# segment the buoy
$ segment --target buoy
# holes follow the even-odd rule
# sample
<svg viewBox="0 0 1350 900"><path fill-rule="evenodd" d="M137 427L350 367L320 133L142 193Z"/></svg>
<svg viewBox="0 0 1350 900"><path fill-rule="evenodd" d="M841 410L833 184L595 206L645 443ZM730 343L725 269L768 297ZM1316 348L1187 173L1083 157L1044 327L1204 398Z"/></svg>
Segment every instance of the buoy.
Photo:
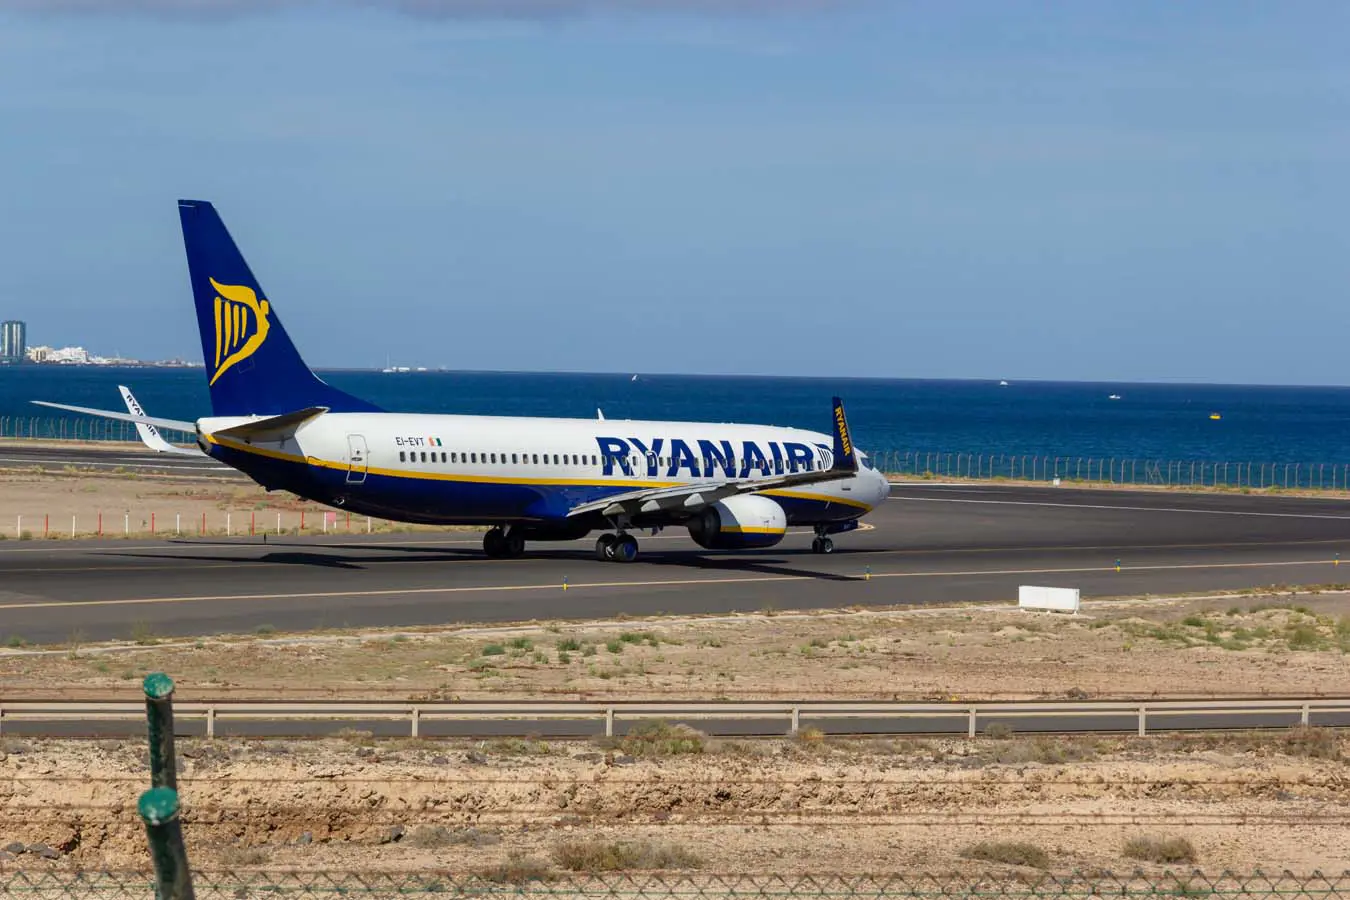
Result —
<svg viewBox="0 0 1350 900"><path fill-rule="evenodd" d="M1212 420L1221 420L1221 415L1218 413L1211 413L1209 417Z"/></svg>

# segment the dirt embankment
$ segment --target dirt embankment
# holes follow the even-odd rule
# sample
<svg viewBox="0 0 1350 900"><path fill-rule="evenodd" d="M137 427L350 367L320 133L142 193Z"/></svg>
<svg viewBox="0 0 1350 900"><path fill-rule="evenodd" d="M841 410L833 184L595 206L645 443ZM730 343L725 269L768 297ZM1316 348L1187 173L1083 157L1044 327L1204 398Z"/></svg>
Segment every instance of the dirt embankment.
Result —
<svg viewBox="0 0 1350 900"><path fill-rule="evenodd" d="M504 740L472 744L422 741L376 742L359 735L322 742L187 742L180 745L185 828L194 865L319 869L487 868L521 856L557 868L561 843L594 848L615 841L647 842L667 854L662 864L720 872L962 871L991 865L965 858L979 842L1028 844L1047 856L1040 865L1058 871L1091 868L1125 871L1162 862L1129 858L1125 842L1138 837L1181 838L1194 852L1184 863L1208 869L1338 871L1350 868L1350 845L1344 841L1350 785L1342 738L1324 732L1186 739L979 739L975 741L831 741L809 733L796 740L753 742L713 741L677 729L657 728L611 745ZM9 741L0 764L0 843L30 846L7 866L143 867L149 861L133 804L148 784L143 743Z"/></svg>

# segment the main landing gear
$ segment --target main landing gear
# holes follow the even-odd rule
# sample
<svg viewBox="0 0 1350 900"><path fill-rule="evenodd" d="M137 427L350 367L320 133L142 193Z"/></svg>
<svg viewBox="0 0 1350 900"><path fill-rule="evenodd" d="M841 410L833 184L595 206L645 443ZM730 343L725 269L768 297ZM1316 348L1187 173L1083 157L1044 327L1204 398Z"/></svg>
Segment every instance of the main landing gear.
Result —
<svg viewBox="0 0 1350 900"><path fill-rule="evenodd" d="M616 534L602 534L597 540L595 547L596 556L600 561L633 562L638 557L638 541L631 535L623 532Z"/></svg>
<svg viewBox="0 0 1350 900"><path fill-rule="evenodd" d="M485 533L483 541L483 548L486 555L492 559L517 558L523 555L525 547L524 537L519 531L509 528L505 530L500 527L494 527Z"/></svg>
<svg viewBox="0 0 1350 900"><path fill-rule="evenodd" d="M816 536L812 542L811 548L813 553L818 554L829 554L834 552L834 545L832 540L825 532L822 527L815 528Z"/></svg>

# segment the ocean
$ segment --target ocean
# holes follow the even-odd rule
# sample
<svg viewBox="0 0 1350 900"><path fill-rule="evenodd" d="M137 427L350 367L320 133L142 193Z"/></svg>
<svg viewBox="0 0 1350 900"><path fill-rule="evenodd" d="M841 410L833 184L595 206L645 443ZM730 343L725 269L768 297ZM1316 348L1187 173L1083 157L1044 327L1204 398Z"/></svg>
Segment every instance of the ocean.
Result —
<svg viewBox="0 0 1350 900"><path fill-rule="evenodd" d="M873 453L929 452L1225 462L1350 463L1350 388L1049 382L950 380L700 376L608 374L469 372L386 373L344 370L319 373L329 383L394 411L594 418L599 407L607 419L654 419L747 422L830 430L830 396L843 396L857 445ZM16 425L60 417L59 412L31 405L28 400L42 399L107 409L122 409L116 385L127 384L151 415L187 420L210 412L203 371L186 369L21 366L0 368L0 432L13 435Z"/></svg>

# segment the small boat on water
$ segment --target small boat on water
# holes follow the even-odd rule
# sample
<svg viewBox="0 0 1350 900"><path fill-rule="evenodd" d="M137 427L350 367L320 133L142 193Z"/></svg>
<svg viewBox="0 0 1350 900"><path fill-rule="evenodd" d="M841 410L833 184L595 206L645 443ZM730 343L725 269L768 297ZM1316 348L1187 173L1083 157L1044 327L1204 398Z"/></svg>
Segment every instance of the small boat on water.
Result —
<svg viewBox="0 0 1350 900"><path fill-rule="evenodd" d="M1209 415L1210 420L1217 421L1222 419L1220 413L1214 412Z"/></svg>
<svg viewBox="0 0 1350 900"><path fill-rule="evenodd" d="M1117 394L1111 394L1108 399L1113 400L1120 400L1121 396Z"/></svg>

